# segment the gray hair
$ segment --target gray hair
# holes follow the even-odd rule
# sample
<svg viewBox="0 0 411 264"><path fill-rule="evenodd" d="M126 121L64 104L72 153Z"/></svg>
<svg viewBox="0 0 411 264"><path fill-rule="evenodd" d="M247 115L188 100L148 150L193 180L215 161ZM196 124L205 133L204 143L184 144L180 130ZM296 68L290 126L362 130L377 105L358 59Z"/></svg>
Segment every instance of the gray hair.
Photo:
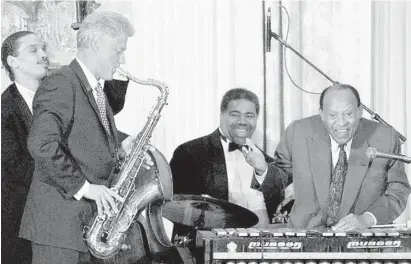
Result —
<svg viewBox="0 0 411 264"><path fill-rule="evenodd" d="M122 33L127 36L130 37L134 35L134 27L126 17L118 13L109 11L97 11L90 14L83 20L77 33L77 46L79 49L89 47L93 40L102 36L105 35L115 38Z"/></svg>

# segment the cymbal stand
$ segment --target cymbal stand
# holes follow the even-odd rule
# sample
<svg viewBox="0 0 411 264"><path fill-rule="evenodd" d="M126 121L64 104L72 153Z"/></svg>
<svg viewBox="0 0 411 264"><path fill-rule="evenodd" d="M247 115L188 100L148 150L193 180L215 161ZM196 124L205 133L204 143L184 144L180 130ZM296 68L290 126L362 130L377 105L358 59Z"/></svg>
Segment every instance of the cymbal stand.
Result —
<svg viewBox="0 0 411 264"><path fill-rule="evenodd" d="M177 236L175 240L175 244L177 249L184 264L195 264L195 261L190 251L189 246L195 239L196 233L197 230L203 228L205 223L205 212L207 208L208 210L209 205L205 203L200 205L201 209L201 213L197 220L194 222L195 224L193 228L190 232L188 232L186 236Z"/></svg>

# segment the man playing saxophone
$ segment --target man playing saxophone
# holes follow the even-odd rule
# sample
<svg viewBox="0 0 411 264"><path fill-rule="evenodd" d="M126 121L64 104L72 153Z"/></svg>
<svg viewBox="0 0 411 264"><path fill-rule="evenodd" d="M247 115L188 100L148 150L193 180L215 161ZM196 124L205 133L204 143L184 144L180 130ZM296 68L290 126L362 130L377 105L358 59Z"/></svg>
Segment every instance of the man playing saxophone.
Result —
<svg viewBox="0 0 411 264"><path fill-rule="evenodd" d="M77 33L77 41L78 51L77 56L69 65L65 66L44 80L35 95L33 103L34 117L28 141L28 148L35 161L35 169L22 220L20 236L32 241L33 257L33 264L61 263L65 264L90 263L91 257L83 237L83 227L89 223L96 209L99 215L110 215L118 211L116 202L124 199L107 187L119 158L118 154L122 147L119 142L113 114L102 89L104 82L112 82L115 86L113 75L118 67L125 62L124 53L127 47L127 39L135 33L133 27L125 16L112 12L94 12L86 17ZM152 160L146 155L145 168L153 165Z"/></svg>

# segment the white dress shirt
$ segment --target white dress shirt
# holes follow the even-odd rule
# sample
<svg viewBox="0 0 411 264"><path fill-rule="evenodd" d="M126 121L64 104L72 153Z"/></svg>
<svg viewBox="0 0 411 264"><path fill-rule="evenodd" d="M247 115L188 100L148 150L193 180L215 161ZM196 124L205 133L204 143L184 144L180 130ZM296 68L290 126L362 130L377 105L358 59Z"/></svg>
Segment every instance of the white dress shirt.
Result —
<svg viewBox="0 0 411 264"><path fill-rule="evenodd" d="M15 84L16 86L18 91L21 95L29 108L30 111L33 115L33 108L32 103L33 105L33 100L35 93L36 92L32 90L28 88L27 88L21 84L16 81L15 80Z"/></svg>
<svg viewBox="0 0 411 264"><path fill-rule="evenodd" d="M263 226L269 224L263 193L250 187L254 176L260 185L261 185L265 178L267 171L261 176L257 175L253 167L247 163L241 150L228 151L229 143L229 139L225 140L220 138L223 147L226 165L228 181L228 186L229 202L236 204L248 209L256 214L259 218L259 225ZM220 133L222 133L220 128Z"/></svg>
<svg viewBox="0 0 411 264"><path fill-rule="evenodd" d="M339 145L330 135L331 143L331 147L332 159L333 167L334 169L338 161L340 149L339 150ZM347 157L347 161L348 161L350 153L352 143L352 139L346 143L344 147ZM375 216L370 212L366 212L363 214L370 215L373 219L374 221L374 225L377 224L377 220Z"/></svg>
<svg viewBox="0 0 411 264"><path fill-rule="evenodd" d="M331 141L331 148L332 158L333 168L335 168L339 158L340 148L339 150L339 145L330 135ZM350 153L352 143L352 139L346 143L344 147L345 153L346 151L347 161L348 161Z"/></svg>

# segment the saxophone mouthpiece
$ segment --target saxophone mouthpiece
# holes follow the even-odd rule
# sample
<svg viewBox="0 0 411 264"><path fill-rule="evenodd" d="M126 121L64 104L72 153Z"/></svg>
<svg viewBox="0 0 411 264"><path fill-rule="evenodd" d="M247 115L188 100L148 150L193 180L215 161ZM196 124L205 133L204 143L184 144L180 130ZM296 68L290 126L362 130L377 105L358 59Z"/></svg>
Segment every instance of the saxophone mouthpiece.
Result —
<svg viewBox="0 0 411 264"><path fill-rule="evenodd" d="M129 80L131 79L130 76L131 76L130 73L129 73L121 68L119 66L116 70L119 75Z"/></svg>

